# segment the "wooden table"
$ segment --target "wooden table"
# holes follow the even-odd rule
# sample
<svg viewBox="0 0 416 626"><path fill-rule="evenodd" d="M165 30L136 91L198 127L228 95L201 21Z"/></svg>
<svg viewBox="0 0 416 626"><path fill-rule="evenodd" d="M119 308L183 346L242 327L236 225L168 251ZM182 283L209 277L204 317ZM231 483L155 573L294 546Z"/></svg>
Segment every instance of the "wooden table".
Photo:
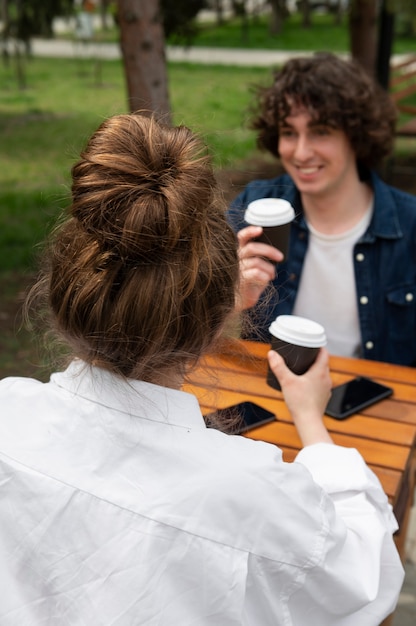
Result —
<svg viewBox="0 0 416 626"><path fill-rule="evenodd" d="M416 369L378 362L340 357L330 357L331 376L334 386L361 374L394 388L392 396L343 421L325 417L325 422L336 444L357 448L378 477L393 507L400 528L394 537L401 557L405 561L405 541L415 485L416 459ZM201 364L189 377L184 389L197 395L203 414L219 408L224 408L244 400L251 400L276 414L277 421L252 430L246 436L278 445L282 450L284 459L290 463L302 446L281 394L266 384L267 359L266 355L270 345L241 341L230 345L221 352L205 358ZM391 626L393 614L383 621L382 626Z"/></svg>
<svg viewBox="0 0 416 626"><path fill-rule="evenodd" d="M377 475L393 507L400 527L395 537L401 559L405 560L405 542L410 510L413 502L415 469L416 409L416 369L371 361L339 357L330 357L330 366L333 385L339 384L359 375L364 375L392 387L394 391L392 396L343 421L325 417L325 422L336 444L357 448L368 464ZM184 388L197 396L203 413L229 406L243 400L251 400L275 413L277 421L250 431L247 436L275 444L281 447L285 461L292 461L302 445L284 402L282 394L267 385L266 380L268 344L240 341L227 347L220 353L205 358L198 369L193 372Z"/></svg>

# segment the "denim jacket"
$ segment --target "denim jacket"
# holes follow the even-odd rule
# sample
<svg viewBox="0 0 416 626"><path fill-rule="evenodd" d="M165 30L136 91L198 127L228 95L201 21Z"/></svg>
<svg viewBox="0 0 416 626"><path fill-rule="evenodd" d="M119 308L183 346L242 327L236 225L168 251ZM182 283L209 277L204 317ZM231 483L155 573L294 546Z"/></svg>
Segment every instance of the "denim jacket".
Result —
<svg viewBox="0 0 416 626"><path fill-rule="evenodd" d="M363 358L399 364L416 366L416 197L385 184L373 171L369 180L374 192L374 212L370 223L365 233L354 246L354 266ZM272 297L265 295L249 313L258 332L246 335L246 338L270 342L268 327L278 314L292 314L308 243L308 230L304 217L300 195L291 178L286 174L275 179L252 181L232 203L228 213L229 222L236 232L247 225L244 219L244 212L248 203L261 197L279 197L288 200L295 209L296 217L292 225L288 258L278 265Z"/></svg>

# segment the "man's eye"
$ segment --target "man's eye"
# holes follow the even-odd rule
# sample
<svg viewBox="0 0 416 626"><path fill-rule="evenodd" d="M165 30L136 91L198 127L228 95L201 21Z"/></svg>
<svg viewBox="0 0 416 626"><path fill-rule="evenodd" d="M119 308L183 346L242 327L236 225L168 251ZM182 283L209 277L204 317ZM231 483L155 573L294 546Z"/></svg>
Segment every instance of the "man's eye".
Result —
<svg viewBox="0 0 416 626"><path fill-rule="evenodd" d="M288 128L281 128L279 131L280 136L289 137L294 135L294 131Z"/></svg>
<svg viewBox="0 0 416 626"><path fill-rule="evenodd" d="M325 126L326 127L317 127L313 130L316 135L323 136L329 135L331 133L331 129L330 128Z"/></svg>

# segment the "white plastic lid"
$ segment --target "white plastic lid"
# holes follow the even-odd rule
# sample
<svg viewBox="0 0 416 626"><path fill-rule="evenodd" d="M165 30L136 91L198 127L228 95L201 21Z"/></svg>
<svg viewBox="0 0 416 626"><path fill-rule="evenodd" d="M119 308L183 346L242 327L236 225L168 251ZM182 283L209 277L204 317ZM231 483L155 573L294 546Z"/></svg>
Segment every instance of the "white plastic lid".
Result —
<svg viewBox="0 0 416 626"><path fill-rule="evenodd" d="M295 216L295 212L291 204L286 200L278 198L261 198L249 203L245 212L245 221L251 225L266 226L277 226L291 222Z"/></svg>
<svg viewBox="0 0 416 626"><path fill-rule="evenodd" d="M269 332L275 337L283 341L297 345L307 347L320 347L326 345L326 336L324 328L319 324L311 320L301 317L293 315L279 315L272 323L269 328Z"/></svg>

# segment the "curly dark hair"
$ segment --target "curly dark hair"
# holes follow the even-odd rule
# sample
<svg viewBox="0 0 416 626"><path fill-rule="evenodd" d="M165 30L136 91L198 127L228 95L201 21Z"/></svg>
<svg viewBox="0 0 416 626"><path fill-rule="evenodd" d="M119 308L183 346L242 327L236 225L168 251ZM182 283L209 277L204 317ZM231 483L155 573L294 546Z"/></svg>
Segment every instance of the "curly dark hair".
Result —
<svg viewBox="0 0 416 626"><path fill-rule="evenodd" d="M320 53L308 57L300 57L289 60L279 71L275 71L273 83L270 87L259 86L255 88L255 102L251 108L252 116L250 127L258 131L257 142L260 149L266 150L278 157L279 128L290 113L293 106L306 108L315 122L343 130L346 134L356 155L358 165L371 169L392 151L397 114L395 106L388 94L371 78L363 67L353 60L344 60L330 53Z"/></svg>

